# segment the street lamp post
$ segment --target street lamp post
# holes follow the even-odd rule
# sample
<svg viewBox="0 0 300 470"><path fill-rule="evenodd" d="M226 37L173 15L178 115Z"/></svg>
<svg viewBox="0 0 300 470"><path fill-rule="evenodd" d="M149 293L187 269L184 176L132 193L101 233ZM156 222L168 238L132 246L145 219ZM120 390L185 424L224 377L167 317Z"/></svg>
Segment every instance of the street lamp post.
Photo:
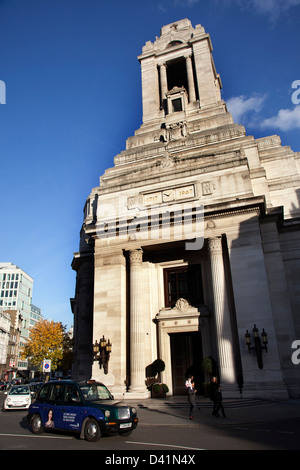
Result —
<svg viewBox="0 0 300 470"><path fill-rule="evenodd" d="M110 356L112 349L112 344L108 338L108 342L103 335L98 344L97 339L93 345L93 360L99 362L99 367L104 369L104 373L107 374L108 372L108 364L110 357Z"/></svg>
<svg viewBox="0 0 300 470"><path fill-rule="evenodd" d="M251 336L248 331L249 330L246 330L245 339L246 344L248 347L249 354L251 354L251 351L255 351L257 358L258 366L261 370L263 367L262 350L264 349L267 354L267 349L268 339L267 334L263 328L261 335L262 339L263 346L261 343L261 339L260 338L258 329L254 323L253 333L254 341L254 346L251 346Z"/></svg>

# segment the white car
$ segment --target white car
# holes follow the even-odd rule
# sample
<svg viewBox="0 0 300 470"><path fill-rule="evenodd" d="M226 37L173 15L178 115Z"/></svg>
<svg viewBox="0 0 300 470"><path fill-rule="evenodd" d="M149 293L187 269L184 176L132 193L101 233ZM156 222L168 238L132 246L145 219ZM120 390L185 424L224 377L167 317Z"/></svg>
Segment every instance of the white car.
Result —
<svg viewBox="0 0 300 470"><path fill-rule="evenodd" d="M11 387L11 389L7 392L5 392L6 397L3 406L3 410L20 409L28 409L31 403L34 393L31 389L29 385L16 385Z"/></svg>

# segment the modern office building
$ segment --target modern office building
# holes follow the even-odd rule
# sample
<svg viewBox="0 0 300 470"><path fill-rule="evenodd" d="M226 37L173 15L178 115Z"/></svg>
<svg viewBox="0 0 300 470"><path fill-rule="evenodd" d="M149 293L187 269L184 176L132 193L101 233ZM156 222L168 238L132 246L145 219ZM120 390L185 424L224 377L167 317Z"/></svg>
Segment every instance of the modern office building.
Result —
<svg viewBox="0 0 300 470"><path fill-rule="evenodd" d="M143 122L135 134L127 139L125 150L114 158L114 167L106 170L86 201L79 250L74 256L72 266L77 273L75 297L71 301L74 318L74 335L75 361L73 373L78 378L91 377L105 381L116 397L145 397L149 394L145 384L148 367L158 357L166 363L161 380L168 385L171 395L183 393L186 372L192 372L199 384L203 379L201 367L203 358L210 357L222 384L224 392L233 396L241 392L250 397L286 398L300 395L300 368L291 361L293 340L300 338L300 155L281 145L280 137L273 135L257 139L247 134L244 127L235 123L221 96L222 83L213 60L211 39L201 25L192 26L188 18L162 27L160 37L146 43L140 56L142 83ZM104 353L94 361L93 347L103 336L113 344L107 364Z"/></svg>
<svg viewBox="0 0 300 470"><path fill-rule="evenodd" d="M30 328L32 328L34 326L40 321L44 319L40 308L35 306L36 305L31 305L30 322Z"/></svg>
<svg viewBox="0 0 300 470"><path fill-rule="evenodd" d="M38 320L42 318L41 311L39 308L32 305L33 278L16 265L10 262L0 262L0 305L5 311L10 310L17 311L22 320L20 327L21 328L20 337L20 346L22 347L26 342L29 336L29 330ZM16 367L20 370L28 370L28 361L19 359Z"/></svg>
<svg viewBox="0 0 300 470"><path fill-rule="evenodd" d="M28 338L30 323L32 297L33 283L33 278L30 276L22 269L10 262L6 263L0 262L0 306L5 309L15 309L19 310L23 318L22 329L21 333L24 338Z"/></svg>

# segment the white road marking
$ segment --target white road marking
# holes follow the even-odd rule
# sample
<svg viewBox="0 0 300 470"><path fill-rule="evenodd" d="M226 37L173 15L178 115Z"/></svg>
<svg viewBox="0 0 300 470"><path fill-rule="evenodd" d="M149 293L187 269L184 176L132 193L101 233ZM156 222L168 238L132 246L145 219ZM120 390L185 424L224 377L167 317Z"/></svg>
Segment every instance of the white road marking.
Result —
<svg viewBox="0 0 300 470"><path fill-rule="evenodd" d="M54 436L49 436L51 435L45 436L47 435L42 436L34 435L16 434L2 434L1 432L0 436L7 437L20 437L37 438L54 439L72 439L72 437Z"/></svg>
<svg viewBox="0 0 300 470"><path fill-rule="evenodd" d="M146 445L151 446L149 445L164 447L169 447L181 449L190 450L206 450L201 448L196 448L180 446L167 444L154 443L138 442L130 441L126 441L126 443L131 444Z"/></svg>

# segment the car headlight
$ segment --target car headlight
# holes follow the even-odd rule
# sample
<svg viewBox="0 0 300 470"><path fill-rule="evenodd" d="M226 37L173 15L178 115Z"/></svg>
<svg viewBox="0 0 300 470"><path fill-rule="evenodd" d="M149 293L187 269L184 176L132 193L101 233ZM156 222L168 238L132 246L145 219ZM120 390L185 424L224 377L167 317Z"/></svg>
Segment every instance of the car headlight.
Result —
<svg viewBox="0 0 300 470"><path fill-rule="evenodd" d="M108 418L110 417L110 411L109 410L105 410L105 417Z"/></svg>
<svg viewBox="0 0 300 470"><path fill-rule="evenodd" d="M136 408L132 407L134 408L131 408L133 414L136 415L137 413L137 412Z"/></svg>

